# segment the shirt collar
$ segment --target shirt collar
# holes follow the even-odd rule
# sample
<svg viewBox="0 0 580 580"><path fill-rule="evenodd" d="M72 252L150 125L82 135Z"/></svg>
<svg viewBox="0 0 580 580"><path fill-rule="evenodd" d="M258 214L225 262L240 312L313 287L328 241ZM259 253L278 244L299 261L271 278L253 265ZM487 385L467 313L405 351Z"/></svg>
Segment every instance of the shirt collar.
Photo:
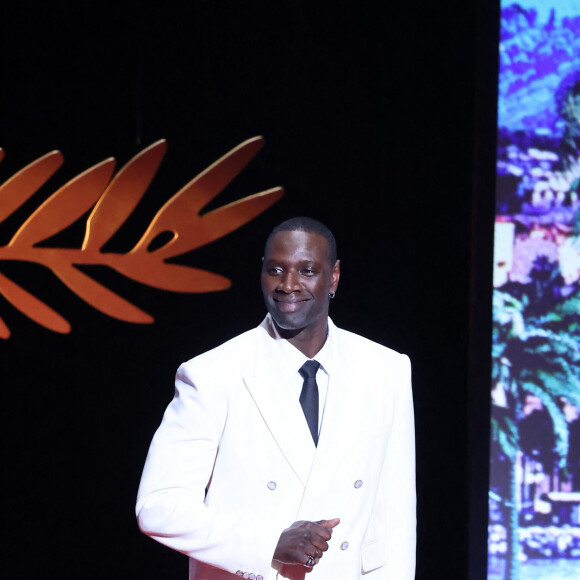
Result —
<svg viewBox="0 0 580 580"><path fill-rule="evenodd" d="M264 321L269 335L276 342L279 359L279 363L285 368L288 373L297 371L309 359L298 349L287 340L281 337L269 313ZM328 318L328 331L327 338L323 346L313 359L320 363L323 370L330 376L332 372L333 364L333 355L334 333L332 321Z"/></svg>

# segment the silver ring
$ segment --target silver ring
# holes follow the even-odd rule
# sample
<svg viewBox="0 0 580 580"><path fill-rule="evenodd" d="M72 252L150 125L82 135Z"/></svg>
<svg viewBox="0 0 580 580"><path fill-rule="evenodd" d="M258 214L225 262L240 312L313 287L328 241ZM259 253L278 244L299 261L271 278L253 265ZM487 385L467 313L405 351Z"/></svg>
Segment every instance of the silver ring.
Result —
<svg viewBox="0 0 580 580"><path fill-rule="evenodd" d="M311 567L313 566L314 560L313 556L309 554L306 562L306 566Z"/></svg>

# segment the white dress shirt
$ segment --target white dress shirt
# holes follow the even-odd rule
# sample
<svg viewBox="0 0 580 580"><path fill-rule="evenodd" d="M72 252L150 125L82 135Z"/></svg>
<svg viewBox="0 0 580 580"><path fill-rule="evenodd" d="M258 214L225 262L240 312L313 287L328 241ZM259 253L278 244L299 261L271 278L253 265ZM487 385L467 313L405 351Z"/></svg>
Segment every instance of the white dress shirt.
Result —
<svg viewBox="0 0 580 580"><path fill-rule="evenodd" d="M281 376L285 377L298 401L303 385L303 378L298 371L307 360L315 360L320 364L316 377L319 394L319 406L318 433L320 434L323 421L325 405L330 382L332 363L332 333L329 328L326 341L320 351L311 359L307 357L287 340L281 337L269 314L267 320L269 333L276 340L273 344L272 353L276 360L276 363L281 370Z"/></svg>

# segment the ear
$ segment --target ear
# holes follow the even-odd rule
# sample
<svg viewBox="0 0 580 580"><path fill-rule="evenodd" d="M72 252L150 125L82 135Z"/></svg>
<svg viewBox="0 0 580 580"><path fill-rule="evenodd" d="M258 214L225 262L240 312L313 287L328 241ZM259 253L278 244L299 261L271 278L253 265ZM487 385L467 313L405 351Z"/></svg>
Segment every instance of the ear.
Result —
<svg viewBox="0 0 580 580"><path fill-rule="evenodd" d="M336 292L337 289L340 276L340 260L337 260L334 265L332 270L331 277L331 281L330 292Z"/></svg>

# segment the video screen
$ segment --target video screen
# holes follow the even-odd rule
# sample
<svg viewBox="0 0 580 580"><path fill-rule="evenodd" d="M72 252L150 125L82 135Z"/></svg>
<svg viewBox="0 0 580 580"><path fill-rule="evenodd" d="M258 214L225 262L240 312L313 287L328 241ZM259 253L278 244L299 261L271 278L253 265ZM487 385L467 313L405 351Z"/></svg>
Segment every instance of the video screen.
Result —
<svg viewBox="0 0 580 580"><path fill-rule="evenodd" d="M580 579L580 0L502 2L499 56L496 197L494 253L490 463L488 539L488 580Z"/></svg>

